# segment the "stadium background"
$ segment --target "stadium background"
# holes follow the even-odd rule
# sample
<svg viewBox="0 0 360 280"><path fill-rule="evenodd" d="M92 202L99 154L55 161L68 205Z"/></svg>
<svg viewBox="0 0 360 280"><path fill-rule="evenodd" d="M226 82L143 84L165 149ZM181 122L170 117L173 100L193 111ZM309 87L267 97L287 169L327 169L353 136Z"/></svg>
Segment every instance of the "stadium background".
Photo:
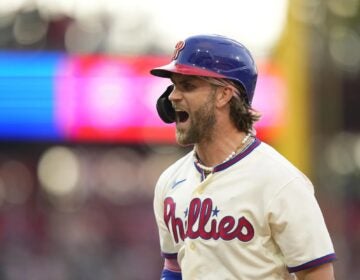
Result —
<svg viewBox="0 0 360 280"><path fill-rule="evenodd" d="M272 144L307 174L312 180L339 258L335 265L337 279L360 279L360 134L360 0L339 1L335 0L273 1L259 9L260 2L223 0L223 7L209 4L183 2L185 7L174 7L160 0L149 2L138 0L126 4L119 1L95 1L68 0L55 2L43 0L3 0L0 7L0 279L12 280L123 279L158 279L161 266L157 233L152 214L152 199L154 184L163 169L187 151L174 143L173 127L162 124L155 112L155 101L167 82L148 76L149 68L166 62L176 41L189 34L201 32L220 33L237 38L253 50L259 66L260 76L253 106L264 114L256 128L260 138ZM276 30L265 29L276 25Z"/></svg>

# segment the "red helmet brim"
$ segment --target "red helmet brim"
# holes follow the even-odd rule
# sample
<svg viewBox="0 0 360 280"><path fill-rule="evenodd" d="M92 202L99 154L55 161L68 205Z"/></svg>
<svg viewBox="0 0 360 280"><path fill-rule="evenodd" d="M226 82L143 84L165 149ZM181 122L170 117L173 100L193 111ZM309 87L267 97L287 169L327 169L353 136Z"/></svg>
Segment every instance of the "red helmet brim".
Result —
<svg viewBox="0 0 360 280"><path fill-rule="evenodd" d="M200 76L210 77L221 78L226 78L225 76L218 73L197 67L181 64L176 64L175 61L172 62L166 65L152 69L150 72L152 75L165 78L170 78L173 73L181 74L185 75Z"/></svg>

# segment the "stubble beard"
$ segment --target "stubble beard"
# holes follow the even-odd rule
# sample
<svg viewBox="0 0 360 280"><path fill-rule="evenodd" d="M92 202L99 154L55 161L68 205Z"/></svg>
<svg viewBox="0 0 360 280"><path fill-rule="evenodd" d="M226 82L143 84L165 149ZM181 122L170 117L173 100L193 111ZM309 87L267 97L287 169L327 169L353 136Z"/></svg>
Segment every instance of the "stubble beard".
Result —
<svg viewBox="0 0 360 280"><path fill-rule="evenodd" d="M177 142L181 145L185 146L198 143L203 142L211 141L214 129L216 123L215 108L214 100L210 97L205 104L204 104L189 117L190 124L189 128L176 128L176 134Z"/></svg>

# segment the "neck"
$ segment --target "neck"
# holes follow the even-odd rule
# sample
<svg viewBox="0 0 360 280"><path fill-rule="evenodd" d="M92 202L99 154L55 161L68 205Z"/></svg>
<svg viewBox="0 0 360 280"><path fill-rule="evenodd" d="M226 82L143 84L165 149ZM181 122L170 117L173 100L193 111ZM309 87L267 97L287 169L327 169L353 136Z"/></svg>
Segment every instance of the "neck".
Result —
<svg viewBox="0 0 360 280"><path fill-rule="evenodd" d="M199 143L195 145L195 151L198 157L203 164L207 166L214 166L219 164L223 162L227 159L233 154L238 152L242 147L244 138L246 141L246 133L237 131L233 131L232 133L222 133L219 137L215 137L210 141L206 141ZM226 135L226 137L223 136Z"/></svg>

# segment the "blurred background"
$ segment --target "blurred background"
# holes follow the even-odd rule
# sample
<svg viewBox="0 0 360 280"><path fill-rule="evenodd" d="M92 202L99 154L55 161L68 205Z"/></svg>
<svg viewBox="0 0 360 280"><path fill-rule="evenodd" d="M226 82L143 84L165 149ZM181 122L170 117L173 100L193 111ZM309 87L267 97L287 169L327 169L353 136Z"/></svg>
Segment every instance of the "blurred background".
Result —
<svg viewBox="0 0 360 280"><path fill-rule="evenodd" d="M244 43L253 53L259 67L259 78L253 107L262 112L263 118L256 125L258 138L274 146L310 177L316 188L316 194L325 217L338 257L335 267L337 279L360 279L360 4L360 0L278 0L268 1L222 0L221 5L198 1L183 0L179 3L157 0L149 2L144 0L121 1L111 0L1 0L0 5L0 279L13 280L123 279L128 280L159 279L161 264L157 230L152 212L152 200L155 183L161 172L191 148L179 148L174 141L174 128L161 122L156 113L154 102L167 85L167 81L148 75L151 68L168 62L176 42L196 33L215 33L230 36Z"/></svg>

